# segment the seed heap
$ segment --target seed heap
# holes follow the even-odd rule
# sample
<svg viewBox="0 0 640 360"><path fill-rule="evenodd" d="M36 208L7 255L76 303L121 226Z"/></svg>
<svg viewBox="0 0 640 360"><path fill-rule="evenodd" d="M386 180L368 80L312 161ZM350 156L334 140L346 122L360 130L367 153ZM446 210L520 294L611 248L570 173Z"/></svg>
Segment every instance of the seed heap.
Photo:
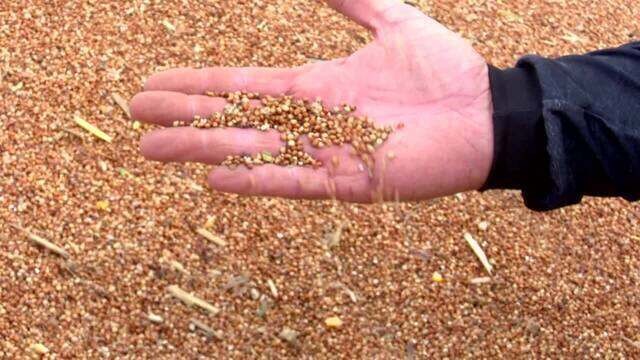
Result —
<svg viewBox="0 0 640 360"><path fill-rule="evenodd" d="M316 0L240 1L77 1L61 9L59 1L0 1L0 359L49 358L275 358L279 359L438 358L637 358L640 348L638 287L640 262L640 215L637 205L616 199L588 198L580 205L542 215L526 210L515 192L470 193L429 202L365 206L328 202L252 198L206 191L205 179L210 167L197 164L159 166L139 156L139 137L151 127L130 122L125 104L117 104L115 93L127 100L140 89L141 78L169 66L296 66L314 59L337 59L358 50L369 38L365 31ZM553 57L622 44L640 36L640 2L615 0L505 1L413 0L420 8L473 41L488 61L498 66L513 66L515 56L531 52ZM218 315L186 304L167 290L172 284L220 309ZM490 278L465 241L464 232L470 232L496 268ZM75 114L114 138L110 144L76 125ZM58 253L39 244L33 234L64 250ZM331 329L324 321L338 316L343 326ZM442 283L431 281L435 270L445 279ZM220 239L197 232L202 227ZM108 201L108 210L98 205L98 201Z"/></svg>
<svg viewBox="0 0 640 360"><path fill-rule="evenodd" d="M368 165L372 162L371 155L388 137L393 129L389 126L382 128L376 127L369 117L355 115L356 107L344 104L329 110L325 108L320 100L312 101L293 98L289 96L276 97L264 96L254 93L232 92L234 93L208 93L209 96L226 98L228 104L222 112L216 112L207 118L195 117L190 126L198 128L223 128L227 127L250 128L265 131L273 129L278 131L284 144L276 156L266 151L252 156L228 156L223 165L234 167L238 165L244 165L250 168L257 165L270 164L320 167L322 163L305 151L301 137L306 135L311 146L318 148L350 144L354 150ZM252 106L251 100L260 101L260 106ZM178 121L173 126L185 126L186 122Z"/></svg>

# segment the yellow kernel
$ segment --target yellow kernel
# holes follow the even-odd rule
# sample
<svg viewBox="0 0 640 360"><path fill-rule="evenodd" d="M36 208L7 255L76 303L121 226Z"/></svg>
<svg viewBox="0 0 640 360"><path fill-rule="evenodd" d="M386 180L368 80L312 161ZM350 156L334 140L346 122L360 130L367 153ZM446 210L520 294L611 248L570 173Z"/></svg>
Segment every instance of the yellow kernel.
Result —
<svg viewBox="0 0 640 360"><path fill-rule="evenodd" d="M108 200L101 200L96 202L96 207L101 210L105 211L109 209L109 206L110 204Z"/></svg>
<svg viewBox="0 0 640 360"><path fill-rule="evenodd" d="M435 282L441 283L444 282L444 279L442 275L438 272L434 272L432 276L432 280Z"/></svg>
<svg viewBox="0 0 640 360"><path fill-rule="evenodd" d="M48 353L49 353L49 349L44 345L40 343L36 343L29 346L29 350L39 355L44 355Z"/></svg>
<svg viewBox="0 0 640 360"><path fill-rule="evenodd" d="M338 317L336 316L332 316L334 317L330 317L325 320L325 325L330 328L338 328L342 326L343 325L343 321Z"/></svg>

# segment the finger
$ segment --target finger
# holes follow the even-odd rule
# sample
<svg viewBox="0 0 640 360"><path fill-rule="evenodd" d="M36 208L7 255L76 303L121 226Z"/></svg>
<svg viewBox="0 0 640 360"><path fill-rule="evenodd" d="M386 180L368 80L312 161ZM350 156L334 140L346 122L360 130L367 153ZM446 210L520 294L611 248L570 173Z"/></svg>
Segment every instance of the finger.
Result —
<svg viewBox="0 0 640 360"><path fill-rule="evenodd" d="M379 30L385 26L390 20L397 17L398 11L410 11L404 3L398 0L325 0L330 6L359 24L371 30Z"/></svg>
<svg viewBox="0 0 640 360"><path fill-rule="evenodd" d="M211 187L219 191L254 196L270 196L294 199L328 199L333 198L353 202L367 202L372 201L366 190L368 185L366 177L356 176L330 178L325 168L316 169L304 167L283 167L275 165L265 165L251 169L241 168L231 169L220 167L213 170L209 176L209 183Z"/></svg>
<svg viewBox="0 0 640 360"><path fill-rule="evenodd" d="M221 112L227 104L226 100L222 98L199 95L187 95L182 93L166 91L149 91L136 94L130 103L131 113L133 118L140 121L166 126L170 126L176 121L183 121L190 123L195 116L207 117L216 112ZM252 101L252 106L257 106L260 101Z"/></svg>
<svg viewBox="0 0 640 360"><path fill-rule="evenodd" d="M166 162L198 162L210 164L218 164L225 160L228 155L252 155L262 151L277 153L282 145L278 133L274 131L264 132L255 130L231 128L219 129L199 129L187 127L181 127L156 130L144 136L141 142L141 150L144 156L151 160Z"/></svg>
<svg viewBox="0 0 640 360"><path fill-rule="evenodd" d="M181 93L165 91L151 91L139 93L132 99L130 104L131 114L134 119L141 121L165 126L169 126L175 121L191 121L197 115L203 117L222 110L226 104L225 99L198 95L191 96Z"/></svg>
<svg viewBox="0 0 640 360"><path fill-rule="evenodd" d="M145 91L173 91L188 94L204 94L208 92L233 92L237 91L252 92L271 95L288 94L299 70L295 68L277 68L255 67L236 68L228 67L213 67L201 69L180 68L161 72L150 77L145 84Z"/></svg>

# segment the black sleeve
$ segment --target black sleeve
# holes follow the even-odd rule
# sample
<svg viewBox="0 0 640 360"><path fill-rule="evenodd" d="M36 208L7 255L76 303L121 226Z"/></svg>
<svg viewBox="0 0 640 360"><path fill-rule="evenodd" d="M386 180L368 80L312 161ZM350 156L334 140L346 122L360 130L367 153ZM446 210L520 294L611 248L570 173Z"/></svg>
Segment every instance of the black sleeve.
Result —
<svg viewBox="0 0 640 360"><path fill-rule="evenodd" d="M494 157L492 169L484 189L518 189L522 191L526 206L535 210L548 210L581 202L582 196L617 196L633 201L640 199L640 41L618 48L599 51L580 56L568 56L556 59L548 59L537 56L528 56L521 59L513 69L501 70L490 66L489 74L494 105Z"/></svg>

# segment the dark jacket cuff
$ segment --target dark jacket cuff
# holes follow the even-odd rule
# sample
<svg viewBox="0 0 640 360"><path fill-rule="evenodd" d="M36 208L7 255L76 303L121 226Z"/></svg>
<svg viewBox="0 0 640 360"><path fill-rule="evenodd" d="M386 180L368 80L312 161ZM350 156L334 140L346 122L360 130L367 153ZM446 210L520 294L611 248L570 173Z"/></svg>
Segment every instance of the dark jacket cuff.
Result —
<svg viewBox="0 0 640 360"><path fill-rule="evenodd" d="M494 133L494 157L490 174L482 190L497 189L513 189L533 191L546 187L549 179L545 129L542 117L542 94L534 69L522 68L514 68L502 70L489 65L489 75L494 111L493 117Z"/></svg>

